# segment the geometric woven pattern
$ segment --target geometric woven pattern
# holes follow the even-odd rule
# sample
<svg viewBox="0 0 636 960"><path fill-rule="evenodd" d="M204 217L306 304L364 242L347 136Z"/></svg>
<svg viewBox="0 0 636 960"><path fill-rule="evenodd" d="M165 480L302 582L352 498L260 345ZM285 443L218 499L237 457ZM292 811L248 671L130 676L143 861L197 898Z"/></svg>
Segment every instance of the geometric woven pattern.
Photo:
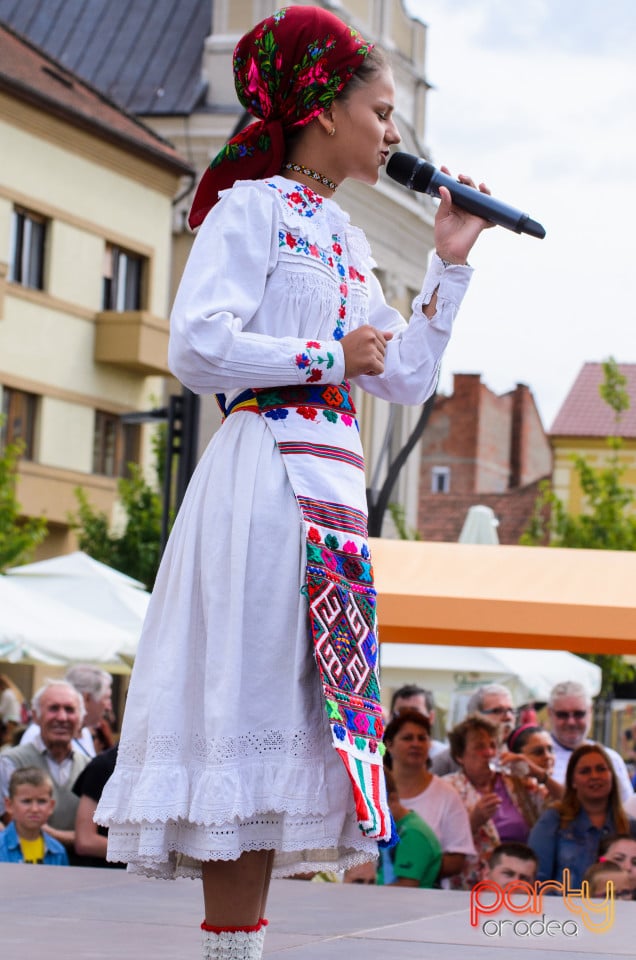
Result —
<svg viewBox="0 0 636 960"><path fill-rule="evenodd" d="M338 385L318 383L242 392L223 410L227 416L237 412L260 414L278 445L304 524L306 539L306 589L309 607L308 617L333 743L349 775L360 828L368 836L387 844L396 838L387 803L382 761L384 751L382 714L377 669L376 594L367 539L367 518L362 449L349 384L344 382ZM327 353L318 341L307 343L308 355L322 357Z"/></svg>

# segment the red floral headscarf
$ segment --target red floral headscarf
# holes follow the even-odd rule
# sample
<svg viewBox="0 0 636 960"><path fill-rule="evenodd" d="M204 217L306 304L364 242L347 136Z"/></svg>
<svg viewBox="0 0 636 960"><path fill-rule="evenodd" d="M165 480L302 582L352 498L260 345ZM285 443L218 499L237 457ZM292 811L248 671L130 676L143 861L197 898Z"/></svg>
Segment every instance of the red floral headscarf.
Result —
<svg viewBox="0 0 636 960"><path fill-rule="evenodd" d="M198 226L218 200L218 193L232 185L236 180L265 178L279 172L284 161L285 132L304 126L326 109L345 86L372 48L357 32L331 13L319 7L294 6L283 8L260 23L240 40L234 52L233 65L236 91L241 104L257 119L226 144L205 172L197 189L189 216L191 228Z"/></svg>

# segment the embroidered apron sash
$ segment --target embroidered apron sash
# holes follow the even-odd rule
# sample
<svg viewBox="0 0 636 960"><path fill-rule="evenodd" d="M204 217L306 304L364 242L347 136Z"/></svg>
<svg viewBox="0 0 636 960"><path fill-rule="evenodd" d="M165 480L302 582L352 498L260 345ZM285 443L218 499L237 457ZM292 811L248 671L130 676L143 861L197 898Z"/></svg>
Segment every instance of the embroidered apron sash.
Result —
<svg viewBox="0 0 636 960"><path fill-rule="evenodd" d="M216 396L225 416L241 410L262 415L279 449L304 522L306 541L306 583L312 639L334 746L347 770L351 782L359 825L364 835L389 845L397 838L388 808L382 762L384 751L382 717L378 678L378 646L376 622L376 594L367 536L367 514L363 456L355 410L347 382L337 385L314 384L243 392L225 409L223 396Z"/></svg>

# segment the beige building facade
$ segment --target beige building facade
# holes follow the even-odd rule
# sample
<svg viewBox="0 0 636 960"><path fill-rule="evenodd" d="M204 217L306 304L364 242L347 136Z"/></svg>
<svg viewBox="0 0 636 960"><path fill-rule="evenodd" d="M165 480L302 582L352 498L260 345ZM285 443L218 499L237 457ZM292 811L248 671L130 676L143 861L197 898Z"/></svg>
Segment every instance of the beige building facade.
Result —
<svg viewBox="0 0 636 960"><path fill-rule="evenodd" d="M43 515L49 523L49 536L38 556L53 556L75 547L68 517L77 507L74 489L82 486L94 505L111 513L115 502L117 480L125 471L127 459L148 462L148 437L140 427L124 427L120 414L149 407L162 395L166 364L170 286L172 199L188 166L170 146L4 28L0 32L0 140L3 150L0 177L0 393L3 441L21 440L26 450L19 466L18 498L26 515Z"/></svg>

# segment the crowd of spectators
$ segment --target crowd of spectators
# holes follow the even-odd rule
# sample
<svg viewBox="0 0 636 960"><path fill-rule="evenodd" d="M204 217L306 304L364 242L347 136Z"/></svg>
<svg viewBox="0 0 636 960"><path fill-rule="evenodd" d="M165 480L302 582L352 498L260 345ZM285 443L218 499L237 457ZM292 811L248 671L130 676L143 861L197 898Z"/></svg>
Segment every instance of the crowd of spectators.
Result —
<svg viewBox="0 0 636 960"><path fill-rule="evenodd" d="M593 704L584 686L569 680L554 686L545 708L546 724L539 722L534 704L515 710L509 689L498 683L476 689L467 702L465 718L448 730L448 744L439 744L432 757L430 715L435 703L430 692L411 684L394 692L385 734L392 808L400 839L396 847L380 852L377 883L469 890L478 882L563 881L566 870L573 888L588 879L594 896L605 896L605 882L611 879L618 898L636 897L636 795L626 763L618 753L589 738ZM436 791L449 790L460 800L465 817L457 817L451 830L438 817L444 801L432 802ZM430 826L441 847L441 859L435 880L431 884L431 870L438 856L431 844L413 840L413 819L407 814L417 814L417 831ZM636 760L635 735L623 739ZM360 882L359 874L346 878Z"/></svg>
<svg viewBox="0 0 636 960"><path fill-rule="evenodd" d="M435 704L432 692L411 684L394 691L385 731L385 773L389 803L399 838L397 846L379 851L377 863L350 870L344 881L467 891L482 880L500 884L552 880L562 881L566 870L571 888L587 880L592 896L604 897L610 880L617 899L636 899L636 779L618 753L589 738L593 703L583 686L569 681L555 685L545 706L546 726L539 722L533 705L516 710L507 687L493 683L476 689L466 703L466 716L448 731L446 742L433 738ZM0 792L4 811L0 828L0 861L58 865L124 867L106 860L107 834L92 821L103 788L114 768L117 750L112 723L111 676L95 666L77 664L61 679L49 680L34 694L28 713L6 677L0 685L2 741L0 752ZM622 739L629 763L636 765L635 729ZM334 874L313 879L340 880Z"/></svg>
<svg viewBox="0 0 636 960"><path fill-rule="evenodd" d="M49 679L35 692L27 714L5 677L2 689L3 695L10 688L18 706L9 699L10 715L14 722L9 737L6 733L0 755L0 862L23 862L62 866L116 866L106 861L106 838L93 822L92 817L104 785L113 770L116 748L113 737L111 692L112 676L96 666L80 664L70 668L63 679Z"/></svg>

